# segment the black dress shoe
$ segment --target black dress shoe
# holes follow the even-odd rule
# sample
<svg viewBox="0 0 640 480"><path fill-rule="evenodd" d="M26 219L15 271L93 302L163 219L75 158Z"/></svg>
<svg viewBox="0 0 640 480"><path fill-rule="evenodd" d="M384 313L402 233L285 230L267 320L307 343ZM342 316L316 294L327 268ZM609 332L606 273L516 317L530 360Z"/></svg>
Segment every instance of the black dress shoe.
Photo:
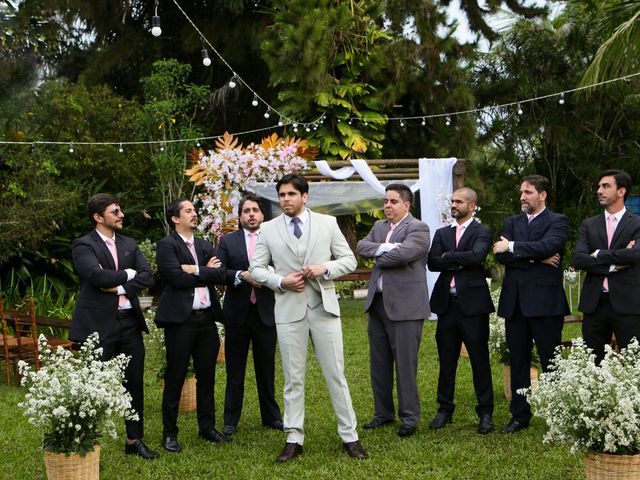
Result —
<svg viewBox="0 0 640 480"><path fill-rule="evenodd" d="M350 457L355 458L361 460L367 459L368 455L364 449L361 445L359 441L355 441L353 442L349 442L343 443L343 447Z"/></svg>
<svg viewBox="0 0 640 480"><path fill-rule="evenodd" d="M277 430L283 431L283 423L281 420L277 420L271 423L263 423L263 426Z"/></svg>
<svg viewBox="0 0 640 480"><path fill-rule="evenodd" d="M407 437L411 436L416 433L417 428L414 426L406 425L402 425L404 426L401 426L397 433L399 437Z"/></svg>
<svg viewBox="0 0 640 480"><path fill-rule="evenodd" d="M177 453L181 451L181 447L176 437L175 437L168 436L163 438L163 440L162 445L165 450L170 452Z"/></svg>
<svg viewBox="0 0 640 480"><path fill-rule="evenodd" d="M199 436L204 439L210 442L219 443L223 443L230 442L233 440L214 429L208 430L202 430L199 432Z"/></svg>
<svg viewBox="0 0 640 480"><path fill-rule="evenodd" d="M480 419L479 425L478 428L478 433L483 434L487 434L493 431L494 427L493 426L492 417L489 415L482 415Z"/></svg>
<svg viewBox="0 0 640 480"><path fill-rule="evenodd" d="M506 434L511 434L526 428L530 425L527 423L520 421L516 420L512 418L506 426L502 428L501 433Z"/></svg>
<svg viewBox="0 0 640 480"><path fill-rule="evenodd" d="M432 421L429 426L430 429L435 430L444 428L448 424L452 423L452 416L444 411L438 411L435 417Z"/></svg>
<svg viewBox="0 0 640 480"><path fill-rule="evenodd" d="M299 444L295 443L291 443L287 442L284 448L280 454L276 459L276 461L281 463L290 461L294 459L298 456L302 454L303 450L303 446Z"/></svg>
<svg viewBox="0 0 640 480"><path fill-rule="evenodd" d="M374 417L370 422L363 425L364 430L365 429L374 429L388 424L393 423L394 419L385 419L378 417Z"/></svg>
<svg viewBox="0 0 640 480"><path fill-rule="evenodd" d="M140 440L136 440L133 444L125 443L125 454L135 455L147 460L150 460L158 458L159 454L156 452L150 449Z"/></svg>
<svg viewBox="0 0 640 480"><path fill-rule="evenodd" d="M223 428L222 433L227 436L229 436L233 435L236 431L236 426L232 425L225 425Z"/></svg>

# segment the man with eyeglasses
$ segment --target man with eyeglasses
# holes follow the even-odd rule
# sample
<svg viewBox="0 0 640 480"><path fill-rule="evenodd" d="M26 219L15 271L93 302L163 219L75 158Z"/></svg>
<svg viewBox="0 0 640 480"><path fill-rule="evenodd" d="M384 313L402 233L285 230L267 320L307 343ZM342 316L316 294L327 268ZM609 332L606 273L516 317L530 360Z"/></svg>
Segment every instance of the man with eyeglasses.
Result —
<svg viewBox="0 0 640 480"><path fill-rule="evenodd" d="M144 397L143 392L144 361L145 353L141 331L148 332L137 295L154 283L152 270L133 239L115 232L122 229L124 216L118 197L100 192L88 200L89 217L96 229L88 234L73 241L72 248L74 267L80 278L80 291L72 317L69 338L76 343L84 342L88 336L95 332L99 333L99 345L103 350L102 358L107 361L121 353L131 357L125 372L125 386L132 398L132 406L138 416L138 420L129 420L125 422L127 437L124 453L138 456L144 459L155 459L159 454L148 448L143 442Z"/></svg>

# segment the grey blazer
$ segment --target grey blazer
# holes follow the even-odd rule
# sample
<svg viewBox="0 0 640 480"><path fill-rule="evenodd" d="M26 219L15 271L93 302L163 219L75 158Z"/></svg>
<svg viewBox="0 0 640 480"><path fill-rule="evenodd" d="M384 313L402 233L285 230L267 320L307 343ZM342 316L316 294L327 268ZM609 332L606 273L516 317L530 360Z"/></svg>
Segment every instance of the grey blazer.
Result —
<svg viewBox="0 0 640 480"><path fill-rule="evenodd" d="M386 314L392 321L414 320L423 319L430 314L426 271L427 257L430 243L429 226L409 214L398 225L389 241L399 244L396 248L377 257L373 256L382 242L383 244L390 227L388 220L380 220L376 222L367 236L358 243L357 251L359 255L365 258L375 258L375 267L372 274L365 306L365 312L369 310L373 301L379 278L383 274L383 302Z"/></svg>

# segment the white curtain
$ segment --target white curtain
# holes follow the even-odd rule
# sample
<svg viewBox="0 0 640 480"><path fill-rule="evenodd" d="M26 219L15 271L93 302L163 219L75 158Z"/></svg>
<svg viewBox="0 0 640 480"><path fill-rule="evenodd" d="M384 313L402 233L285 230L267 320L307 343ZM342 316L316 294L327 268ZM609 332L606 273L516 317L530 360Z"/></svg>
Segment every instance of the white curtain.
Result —
<svg viewBox="0 0 640 480"><path fill-rule="evenodd" d="M421 158L419 161L419 179L418 181L420 193L422 221L426 223L429 227L432 242L436 230L444 226L443 219L443 212L449 210L449 206L447 200L453 189L453 183L452 168L458 159L455 158ZM431 272L427 271L427 277L430 295L432 291L439 274L436 272Z"/></svg>
<svg viewBox="0 0 640 480"><path fill-rule="evenodd" d="M324 175L337 180L343 180L352 176L353 174L358 173L366 184L379 194L384 195L385 193L385 187L377 178L371 169L366 160L358 159L350 160L352 167L345 166L337 170L332 170L327 161L314 161L319 172ZM413 193L419 189L419 182L417 182L410 187Z"/></svg>

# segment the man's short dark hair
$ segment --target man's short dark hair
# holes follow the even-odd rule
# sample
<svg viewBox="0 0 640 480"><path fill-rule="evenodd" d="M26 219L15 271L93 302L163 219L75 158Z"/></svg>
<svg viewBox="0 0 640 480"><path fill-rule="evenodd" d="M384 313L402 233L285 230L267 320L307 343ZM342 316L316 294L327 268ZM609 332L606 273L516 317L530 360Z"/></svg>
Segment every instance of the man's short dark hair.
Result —
<svg viewBox="0 0 640 480"><path fill-rule="evenodd" d="M261 198L254 194L249 192L244 195L241 199L238 206L238 216L241 216L244 205L247 201L251 201L257 203L258 206L262 214L264 215L264 204Z"/></svg>
<svg viewBox="0 0 640 480"><path fill-rule="evenodd" d="M526 176L521 180L520 185L525 182L526 182L534 186L534 187L538 193L546 192L549 196L551 186L550 182L548 178L544 176L535 174L537 175L532 175Z"/></svg>
<svg viewBox="0 0 640 480"><path fill-rule="evenodd" d="M280 187L286 184L290 184L298 191L302 194L308 193L309 189L309 185L305 177L299 174L292 173L284 176L277 182L276 187L277 192L279 193Z"/></svg>
<svg viewBox="0 0 640 480"><path fill-rule="evenodd" d="M385 192L392 190L397 192L403 201L407 201L411 204L413 204L413 194L408 186L402 184L396 183L386 185Z"/></svg>
<svg viewBox="0 0 640 480"><path fill-rule="evenodd" d="M103 193L99 193L92 196L88 201L88 212L90 220L95 226L97 223L94 218L94 214L98 214L102 216L109 205L114 204L120 206L120 201L118 197L111 194Z"/></svg>
<svg viewBox="0 0 640 480"><path fill-rule="evenodd" d="M601 179L606 176L611 176L615 178L617 188L625 188L624 200L626 200L631 192L632 184L632 179L630 175L626 172L622 170L610 169L601 173L599 178Z"/></svg>
<svg viewBox="0 0 640 480"><path fill-rule="evenodd" d="M180 217L181 204L186 201L191 201L186 198L182 198L172 202L172 203L167 206L166 213L166 217L167 223L171 226L174 231L175 229L175 224L172 219L172 217Z"/></svg>

